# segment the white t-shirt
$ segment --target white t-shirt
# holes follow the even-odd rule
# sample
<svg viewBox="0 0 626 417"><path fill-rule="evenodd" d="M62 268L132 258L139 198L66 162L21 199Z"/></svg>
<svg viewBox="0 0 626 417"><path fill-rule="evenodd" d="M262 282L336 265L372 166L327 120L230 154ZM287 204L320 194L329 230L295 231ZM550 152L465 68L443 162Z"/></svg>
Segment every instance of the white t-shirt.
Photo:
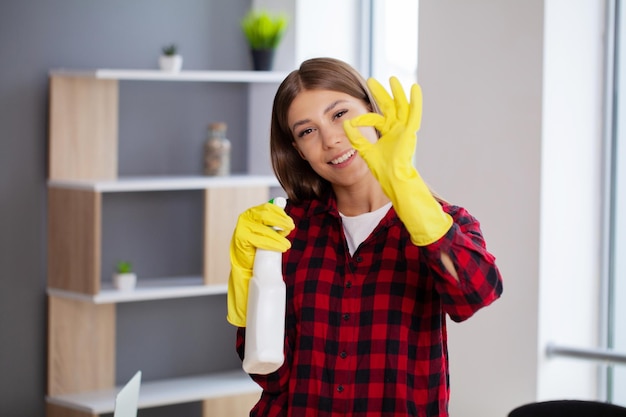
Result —
<svg viewBox="0 0 626 417"><path fill-rule="evenodd" d="M358 247L371 233L387 213L391 207L391 201L380 208L374 211L350 217L339 213L342 219L343 227L350 254L353 255Z"/></svg>

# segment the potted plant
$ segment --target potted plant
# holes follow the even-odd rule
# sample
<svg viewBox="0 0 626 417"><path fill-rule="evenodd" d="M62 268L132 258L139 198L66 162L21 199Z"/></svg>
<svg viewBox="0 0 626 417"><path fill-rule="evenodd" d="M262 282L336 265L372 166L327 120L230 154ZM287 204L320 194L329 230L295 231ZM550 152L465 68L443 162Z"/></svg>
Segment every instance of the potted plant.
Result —
<svg viewBox="0 0 626 417"><path fill-rule="evenodd" d="M254 70L271 70L273 66L274 53L281 41L287 28L288 22L287 14L282 13L272 14L265 10L258 10L252 9L241 19L241 26L249 46L252 56Z"/></svg>
<svg viewBox="0 0 626 417"><path fill-rule="evenodd" d="M127 261L119 261L116 265L116 270L113 276L113 281L114 287L120 290L126 291L131 290L135 287L137 278L135 273L133 272L131 263Z"/></svg>
<svg viewBox="0 0 626 417"><path fill-rule="evenodd" d="M172 72L177 72L181 70L182 66L183 60L182 56L178 54L178 50L177 45L173 44L162 47L162 54L159 59L159 65L162 70Z"/></svg>

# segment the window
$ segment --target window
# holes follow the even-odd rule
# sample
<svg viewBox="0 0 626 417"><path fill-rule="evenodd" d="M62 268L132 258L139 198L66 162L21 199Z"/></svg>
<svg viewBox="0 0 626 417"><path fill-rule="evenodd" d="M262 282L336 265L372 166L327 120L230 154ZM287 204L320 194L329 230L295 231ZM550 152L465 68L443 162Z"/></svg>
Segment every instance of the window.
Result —
<svg viewBox="0 0 626 417"><path fill-rule="evenodd" d="M396 76L401 82L408 94L408 90L413 83L417 82L418 27L418 1L412 0L396 0L392 1L372 0L371 9L372 30L371 35L371 75L388 88L387 81L390 76Z"/></svg>

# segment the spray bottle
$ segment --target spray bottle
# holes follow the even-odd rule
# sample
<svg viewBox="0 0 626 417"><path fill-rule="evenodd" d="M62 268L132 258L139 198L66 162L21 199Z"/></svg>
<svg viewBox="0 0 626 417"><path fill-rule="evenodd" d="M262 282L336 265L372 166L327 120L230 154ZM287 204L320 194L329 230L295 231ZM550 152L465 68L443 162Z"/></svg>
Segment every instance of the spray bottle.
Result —
<svg viewBox="0 0 626 417"><path fill-rule="evenodd" d="M249 283L244 357L243 364L244 371L250 374L268 374L277 370L284 363L284 342L286 290L282 274L282 252L257 249L253 266L253 276ZM283 209L286 204L285 198L279 197L272 202Z"/></svg>

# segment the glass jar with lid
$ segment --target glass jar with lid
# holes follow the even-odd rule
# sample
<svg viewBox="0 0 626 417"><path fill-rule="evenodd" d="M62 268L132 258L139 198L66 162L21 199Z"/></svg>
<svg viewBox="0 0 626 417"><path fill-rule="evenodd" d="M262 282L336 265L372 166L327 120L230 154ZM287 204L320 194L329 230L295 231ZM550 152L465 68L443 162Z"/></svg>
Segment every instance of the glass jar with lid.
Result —
<svg viewBox="0 0 626 417"><path fill-rule="evenodd" d="M231 145L230 140L226 138L227 125L223 122L214 122L209 125L207 139L205 143L204 154L204 174L210 176L226 176L230 174L230 161Z"/></svg>

